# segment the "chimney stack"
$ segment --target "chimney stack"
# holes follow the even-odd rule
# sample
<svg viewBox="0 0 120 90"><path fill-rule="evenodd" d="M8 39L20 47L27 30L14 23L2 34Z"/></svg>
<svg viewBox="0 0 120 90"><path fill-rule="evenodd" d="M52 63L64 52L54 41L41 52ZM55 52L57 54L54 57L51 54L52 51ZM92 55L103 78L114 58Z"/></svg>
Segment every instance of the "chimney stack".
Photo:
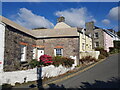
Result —
<svg viewBox="0 0 120 90"><path fill-rule="evenodd" d="M62 22L66 21L65 20L65 17L61 16L58 18L57 19L57 23Z"/></svg>

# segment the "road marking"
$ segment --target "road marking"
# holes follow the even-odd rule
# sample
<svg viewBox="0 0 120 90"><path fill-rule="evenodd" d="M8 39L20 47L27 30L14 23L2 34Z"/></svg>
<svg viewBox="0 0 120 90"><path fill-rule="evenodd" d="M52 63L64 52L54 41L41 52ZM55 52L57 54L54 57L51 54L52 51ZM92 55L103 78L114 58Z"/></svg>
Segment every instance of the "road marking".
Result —
<svg viewBox="0 0 120 90"><path fill-rule="evenodd" d="M48 85L48 84L61 82L62 81L72 77L78 75L78 74L88 70L89 69L100 63L106 59L107 58L103 59L99 61L92 65L91 65L88 67L73 74L65 77L64 78L53 81L52 81L49 83L43 85L43 87L49 86Z"/></svg>

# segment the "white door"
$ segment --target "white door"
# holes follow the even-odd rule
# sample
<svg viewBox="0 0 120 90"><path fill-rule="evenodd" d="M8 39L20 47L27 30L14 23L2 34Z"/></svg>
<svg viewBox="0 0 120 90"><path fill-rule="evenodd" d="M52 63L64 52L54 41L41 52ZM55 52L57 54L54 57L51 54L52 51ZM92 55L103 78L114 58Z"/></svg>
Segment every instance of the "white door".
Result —
<svg viewBox="0 0 120 90"><path fill-rule="evenodd" d="M42 55L44 55L44 49L42 49L38 48L37 50L38 58L38 62L40 57Z"/></svg>
<svg viewBox="0 0 120 90"><path fill-rule="evenodd" d="M21 62L27 61L26 60L26 46L21 46Z"/></svg>

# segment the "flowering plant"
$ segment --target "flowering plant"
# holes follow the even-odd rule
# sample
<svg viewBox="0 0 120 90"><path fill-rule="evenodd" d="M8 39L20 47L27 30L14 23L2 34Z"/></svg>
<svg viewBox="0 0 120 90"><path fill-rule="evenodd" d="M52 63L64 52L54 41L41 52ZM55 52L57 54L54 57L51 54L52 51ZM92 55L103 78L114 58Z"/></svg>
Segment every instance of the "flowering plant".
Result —
<svg viewBox="0 0 120 90"><path fill-rule="evenodd" d="M49 65L53 63L52 58L51 56L47 55L41 55L43 56L39 56L41 57L39 58L41 63L44 65Z"/></svg>

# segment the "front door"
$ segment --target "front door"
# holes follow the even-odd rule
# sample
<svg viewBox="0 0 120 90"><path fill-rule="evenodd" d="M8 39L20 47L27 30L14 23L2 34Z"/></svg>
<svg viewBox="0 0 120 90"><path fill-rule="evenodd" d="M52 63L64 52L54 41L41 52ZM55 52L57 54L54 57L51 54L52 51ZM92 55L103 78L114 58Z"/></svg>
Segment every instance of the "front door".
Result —
<svg viewBox="0 0 120 90"><path fill-rule="evenodd" d="M44 49L39 48L37 49L38 57L38 62L40 57L42 55L44 55Z"/></svg>

